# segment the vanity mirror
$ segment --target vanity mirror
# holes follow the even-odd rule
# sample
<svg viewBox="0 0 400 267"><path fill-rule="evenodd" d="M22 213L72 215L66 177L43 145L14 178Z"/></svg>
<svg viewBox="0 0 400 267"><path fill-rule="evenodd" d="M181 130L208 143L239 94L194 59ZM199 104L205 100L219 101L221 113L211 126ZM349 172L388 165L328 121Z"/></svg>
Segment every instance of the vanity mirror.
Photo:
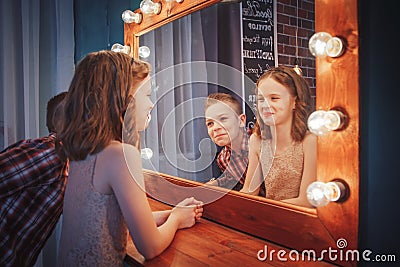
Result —
<svg viewBox="0 0 400 267"><path fill-rule="evenodd" d="M212 187L206 187L201 183L154 171L146 171L145 175L147 192L150 196L167 203L175 203L184 196L194 195L207 203L204 217L230 227L299 251L313 249L317 257L330 248L342 252L343 257L331 257L325 254L323 258L341 265L354 265L357 259L345 253L357 249L358 225L358 180L359 176L358 157L359 106L358 101L358 46L357 1L329 1L315 0L315 30L327 32L346 40L346 52L338 58L316 58L316 109L329 110L333 108L345 109L348 119L348 125L344 130L331 132L327 135L318 137L318 153L317 180L327 182L340 178L347 186L347 198L343 201L312 209L292 205L259 197L253 197L240 193ZM140 23L124 24L125 45L131 47L131 55L138 58L138 49L143 43L142 39L144 35L166 24L219 2L219 1L205 1L185 0L181 3L161 1L161 10L159 14L144 14Z"/></svg>
<svg viewBox="0 0 400 267"><path fill-rule="evenodd" d="M307 35L314 33L314 3L302 4L303 20L295 19L296 25L276 24L277 15L284 17L289 15L276 10L276 2L254 1L250 4L232 3L218 3L190 14L166 24L140 36L139 57L151 64L153 76L154 88L152 97L155 104L152 113L152 119L147 130L142 136L142 147L153 150L153 157L144 160L144 168L198 182L207 182L213 177L220 177L221 171L214 159L222 148L217 146L211 141L205 119L205 100L209 94L219 92L235 95L246 114L246 128L251 131L255 122L255 83L264 70L280 62L287 63L296 61L298 53L289 54L291 50L301 51L301 59L297 61L303 68L303 77L310 83L314 98L315 59L308 51ZM303 37L292 36L284 32L284 27L297 31L298 20L303 22L300 28ZM226 188L233 188L233 183L219 183ZM141 53L145 48L151 53ZM207 66L214 62L217 66ZM240 136L234 140L240 142ZM247 14L242 19L241 13ZM311 109L316 108L310 103Z"/></svg>

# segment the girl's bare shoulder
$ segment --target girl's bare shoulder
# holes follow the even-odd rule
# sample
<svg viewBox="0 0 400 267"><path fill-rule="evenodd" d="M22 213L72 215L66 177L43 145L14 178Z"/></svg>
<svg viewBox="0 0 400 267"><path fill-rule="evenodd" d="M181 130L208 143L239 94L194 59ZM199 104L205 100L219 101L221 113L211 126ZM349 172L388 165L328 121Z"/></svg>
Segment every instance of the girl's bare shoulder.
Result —
<svg viewBox="0 0 400 267"><path fill-rule="evenodd" d="M255 134L252 134L250 137L249 142L249 146L253 148L259 148L261 144L261 137Z"/></svg>
<svg viewBox="0 0 400 267"><path fill-rule="evenodd" d="M311 150L316 150L317 146L317 136L309 132L307 132L307 133L303 140L303 149L306 150L313 149Z"/></svg>
<svg viewBox="0 0 400 267"><path fill-rule="evenodd" d="M119 166L122 164L126 164L126 162L132 163L139 162L141 165L141 156L139 151L136 147L131 145L118 142L113 142L105 147L99 154L100 158L102 159L103 163L109 166Z"/></svg>
<svg viewBox="0 0 400 267"><path fill-rule="evenodd" d="M307 132L303 140L303 143L306 144L316 144L317 140L317 136L311 133L312 132Z"/></svg>

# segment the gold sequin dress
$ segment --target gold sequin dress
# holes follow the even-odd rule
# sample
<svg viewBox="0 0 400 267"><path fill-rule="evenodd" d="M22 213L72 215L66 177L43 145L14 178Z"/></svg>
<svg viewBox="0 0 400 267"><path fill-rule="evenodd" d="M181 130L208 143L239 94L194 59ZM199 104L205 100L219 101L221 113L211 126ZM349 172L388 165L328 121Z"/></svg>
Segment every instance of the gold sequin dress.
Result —
<svg viewBox="0 0 400 267"><path fill-rule="evenodd" d="M298 197L299 193L303 170L304 155L302 142L295 143L291 146L287 147L281 154L277 155L273 153L274 149L269 138L261 141L260 161L266 190L266 198L276 200L283 200Z"/></svg>

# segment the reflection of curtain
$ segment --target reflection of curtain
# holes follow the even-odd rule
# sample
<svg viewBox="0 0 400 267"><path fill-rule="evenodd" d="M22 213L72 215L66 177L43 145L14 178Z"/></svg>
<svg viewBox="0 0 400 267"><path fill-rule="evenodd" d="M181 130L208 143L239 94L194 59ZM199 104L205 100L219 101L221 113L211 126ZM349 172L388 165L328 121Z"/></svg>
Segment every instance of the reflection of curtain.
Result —
<svg viewBox="0 0 400 267"><path fill-rule="evenodd" d="M235 88L223 88L215 84L199 83L182 84L183 82L199 76L199 72L206 77L206 81L219 79L219 73L198 65L192 67L186 64L184 68L174 67L182 63L204 61L221 62L241 71L240 4L222 5L214 5L208 8L192 14L144 35L141 39L140 43L149 47L152 55L146 60L152 65L153 71L156 75L153 80L156 90L154 97L155 107L152 113L152 119L148 128L142 137L142 146L151 148L155 154L152 159L143 161L144 168L150 169L177 176L199 181L205 181L214 176L211 164L216 154L216 148L211 141L205 141L208 137L204 116L204 101L208 94L216 91L235 93L242 96L241 77L228 77L237 81Z"/></svg>
<svg viewBox="0 0 400 267"><path fill-rule="evenodd" d="M21 139L30 138L47 135L47 128L45 127L46 103L54 95L62 91L66 91L73 73L74 64L73 60L74 52L74 45L73 0L46 0L36 1L14 0L0 0L0 80L1 84L0 91L0 150L9 145ZM49 240L38 260L36 266L55 266L56 252L57 247L54 234Z"/></svg>

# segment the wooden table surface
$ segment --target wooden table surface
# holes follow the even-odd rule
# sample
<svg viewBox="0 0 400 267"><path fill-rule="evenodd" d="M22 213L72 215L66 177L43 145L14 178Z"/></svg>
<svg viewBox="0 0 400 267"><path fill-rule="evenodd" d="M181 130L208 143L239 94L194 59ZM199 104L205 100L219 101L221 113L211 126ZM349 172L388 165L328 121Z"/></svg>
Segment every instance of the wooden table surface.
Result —
<svg viewBox="0 0 400 267"><path fill-rule="evenodd" d="M185 267L208 266L238 266L243 267L247 266L251 267L256 266L333 266L327 262L311 261L290 261L289 256L290 250L269 242L229 228L205 219L201 219L196 225L188 229L179 230L170 246L160 255L152 260L146 261L142 255L138 253L131 240L128 241L127 254L125 261L129 266L181 266ZM265 250L265 245L269 254L275 250L271 260L259 261L257 255L258 251ZM153 210L161 210L170 209L169 206L149 198L150 205ZM283 250L287 252L282 258L286 258L287 261L279 260L277 254L279 250Z"/></svg>

